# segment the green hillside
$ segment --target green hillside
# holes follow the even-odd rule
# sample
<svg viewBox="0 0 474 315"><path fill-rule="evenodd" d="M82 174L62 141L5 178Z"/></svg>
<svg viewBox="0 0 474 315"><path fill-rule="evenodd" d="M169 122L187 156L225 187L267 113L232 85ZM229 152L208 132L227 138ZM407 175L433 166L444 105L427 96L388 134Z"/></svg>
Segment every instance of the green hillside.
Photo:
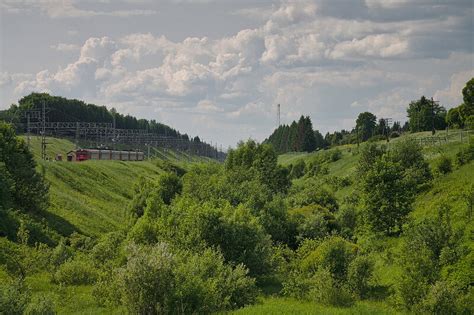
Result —
<svg viewBox="0 0 474 315"><path fill-rule="evenodd" d="M47 138L49 162L40 160L40 143L37 137L31 139L31 148L38 164L36 169L44 174L49 185L50 205L40 219L32 216L34 224L41 224L45 234L56 244L64 235L77 252L75 260L88 260L90 248L83 242L94 242L103 238L106 233L117 231L129 231L137 220L132 220L128 209L135 192L133 186L140 177L155 179L169 170L169 165L189 169L194 163L208 160L177 152L154 149L150 152L154 157L151 161L135 162L111 161L60 162L52 160L56 153L64 154L74 148L74 144L66 139ZM374 278L380 291L381 297L356 301L352 306L345 308L326 306L309 301L285 297L280 293L281 285L273 283L276 279L262 280L257 304L236 310L236 314L398 314L394 304L386 299L388 292L394 289L402 272L394 257L400 255L404 237L394 236L365 237L362 233L356 244L369 253L374 262ZM465 235L473 234L474 230L464 196L473 190L474 162L459 166L453 164L452 172L445 174L436 174L436 166L441 157L447 157L454 161L457 153L468 144L469 138L465 135L461 136L452 131L449 139L441 132L433 139L429 133L410 134L392 140L389 146L406 138L424 139L423 154L435 174L429 188L417 195L409 219L415 221L437 216L440 204L449 204L453 227L466 227ZM312 185L323 186L333 194L342 208L346 199L357 191L356 169L364 143L359 147L355 145L346 145L311 153L295 153L280 155L277 162L287 167L303 160L308 167L314 160L322 164L326 171L316 175L308 175L293 179L289 195L295 194L291 190ZM69 285L63 286L52 280L57 273L42 270L28 275L25 280L34 297L51 296L60 314L97 314L126 313L126 309L120 306L104 305L99 306L94 296L97 286L91 284ZM201 185L216 184L217 178L210 178L190 177L188 185L197 185L195 190L189 192L198 194ZM457 268L465 274L469 268L469 260L462 260ZM0 279L10 279L5 269L0 268ZM463 240L470 250L474 250L472 239ZM13 235L21 227L11 224ZM29 233L34 236L36 232L32 228ZM31 255L37 255L35 250L31 249ZM377 145L387 145L384 141ZM345 184L340 183L346 178Z"/></svg>
<svg viewBox="0 0 474 315"><path fill-rule="evenodd" d="M407 138L422 139L427 143L423 147L423 153L435 173L431 187L417 196L413 205L413 210L410 214L410 220L416 221L437 217L439 206L443 204L449 205L452 224L455 228L465 226L467 230L464 235L472 235L474 228L471 219L474 214L470 213L467 196L474 190L474 162L461 166L453 166L453 171L446 175L436 174L435 165L442 156L450 158L453 162L457 152L474 140L473 136L469 139L465 132L461 138L459 131L455 132L451 131L447 141L439 142L438 137L446 137L446 132L439 132L432 140L431 132L408 134L391 141L392 144ZM348 309L343 309L331 307L320 307L313 304L276 296L265 296L258 305L248 307L235 312L237 314L271 314L275 313L290 314L392 314L398 313L389 304L374 300L359 302L354 306ZM326 179L333 177L349 177L351 185L336 188L326 185L331 191L332 190L340 203L345 197L351 196L356 190L356 182L355 173L359 157L357 145L346 145L311 153L289 153L278 156L278 160L280 164L287 166L302 160L307 164L317 157L336 151L341 151L341 158L334 162L326 162L328 169L328 174L318 176L318 181L324 185ZM400 247L404 237L383 237L377 240L361 241L371 243L372 256L375 260L375 267L374 274L379 283L388 288L394 288L401 272L392 257L399 255ZM293 180L294 184L303 186L314 178L302 178ZM467 272L472 266L472 255L471 262L459 267L462 272ZM466 238L464 242L473 252L474 244L471 239ZM384 140L378 145L387 144Z"/></svg>
<svg viewBox="0 0 474 315"><path fill-rule="evenodd" d="M30 146L38 163L38 167L45 175L46 179L50 184L50 207L48 211L51 215L48 219L49 225L63 235L68 235L74 232L97 237L106 232L115 231L126 226L129 217L126 212L127 205L133 196L133 185L140 177L155 178L162 172L162 162L166 160L176 164L184 166L191 161L203 161L208 159L187 155L183 153L155 149L151 153L156 157L149 161L136 162L114 161L57 162L53 160L56 154L62 154L64 160L67 152L75 148L74 144L68 140L59 138L47 138L47 149L49 161L41 161L40 137L31 137Z"/></svg>

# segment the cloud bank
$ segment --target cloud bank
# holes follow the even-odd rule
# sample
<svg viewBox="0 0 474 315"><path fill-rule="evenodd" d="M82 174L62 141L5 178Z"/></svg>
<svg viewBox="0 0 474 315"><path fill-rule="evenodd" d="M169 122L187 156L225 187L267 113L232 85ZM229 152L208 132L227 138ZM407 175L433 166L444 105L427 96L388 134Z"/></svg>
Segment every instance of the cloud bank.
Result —
<svg viewBox="0 0 474 315"><path fill-rule="evenodd" d="M9 75L1 74L0 85L13 84L15 95L23 95L33 91L46 91L50 93L96 101L142 117L157 118L189 133L202 135L230 146L243 138L252 137L262 140L275 128L275 104L282 104L282 121L287 123L303 114L310 114L316 128L326 131L349 127L358 112L369 110L377 115L404 120L407 103L423 94L433 95L448 107L455 106L461 101L460 88L473 75L472 8L461 1L451 4L430 4L425 1L420 2L367 0L350 2L310 1L290 1L264 8L248 8L232 14L246 14L261 21L260 27L239 30L235 35L219 38L189 37L180 41L172 40L157 32L144 32L113 38L107 36L91 37L81 44L57 44L50 47L56 50L70 53L77 50L77 59L55 70L45 69L26 79L13 81ZM73 2L65 1L66 6L51 9L47 6L42 10L52 18L85 16L92 13L76 8ZM130 11L129 14L148 14L140 11ZM113 11L118 17L120 11Z"/></svg>

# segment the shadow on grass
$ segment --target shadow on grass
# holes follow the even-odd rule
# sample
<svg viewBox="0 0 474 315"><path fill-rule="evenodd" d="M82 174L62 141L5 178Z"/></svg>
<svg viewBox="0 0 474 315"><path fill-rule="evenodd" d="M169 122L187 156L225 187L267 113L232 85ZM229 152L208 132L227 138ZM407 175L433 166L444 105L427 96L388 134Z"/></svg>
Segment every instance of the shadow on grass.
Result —
<svg viewBox="0 0 474 315"><path fill-rule="evenodd" d="M36 243L42 243L54 247L62 236L69 236L73 233L76 232L80 233L80 230L64 219L52 213L44 211L40 213L25 213L20 211L10 210L0 210L0 237L5 237L13 242L17 242L17 234L21 224L23 221L29 233L28 244L33 245Z"/></svg>
<svg viewBox="0 0 474 315"><path fill-rule="evenodd" d="M47 227L53 230L59 234L59 235L67 237L71 235L72 233L76 232L82 234L81 230L63 218L51 212L43 211L42 213L37 215L36 220L40 220L45 223Z"/></svg>
<svg viewBox="0 0 474 315"><path fill-rule="evenodd" d="M263 295L268 296L272 296L279 295L282 289L282 285L281 282L274 278L270 277L266 277L260 279L257 284L261 291Z"/></svg>
<svg viewBox="0 0 474 315"><path fill-rule="evenodd" d="M367 295L368 300L381 301L386 299L392 294L392 290L390 286L388 286L376 285L371 288Z"/></svg>

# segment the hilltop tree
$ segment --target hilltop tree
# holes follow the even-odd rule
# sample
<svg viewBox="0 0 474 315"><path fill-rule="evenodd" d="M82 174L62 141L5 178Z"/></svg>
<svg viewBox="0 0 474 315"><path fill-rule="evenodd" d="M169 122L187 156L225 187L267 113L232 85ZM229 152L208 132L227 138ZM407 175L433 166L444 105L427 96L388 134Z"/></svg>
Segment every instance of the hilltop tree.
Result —
<svg viewBox="0 0 474 315"><path fill-rule="evenodd" d="M358 130L360 140L365 141L367 140L374 134L376 125L376 116L373 114L369 112L362 112L364 113L360 113L356 121L356 127Z"/></svg>
<svg viewBox="0 0 474 315"><path fill-rule="evenodd" d="M305 151L308 152L312 152L317 148L321 148L325 146L324 140L319 132L314 130L309 116L301 116L298 122L293 121L290 126L284 125L279 126L269 137L265 142L271 144L278 153L284 153L292 151L297 152Z"/></svg>
<svg viewBox="0 0 474 315"><path fill-rule="evenodd" d="M464 103L469 109L473 110L474 108L474 78L471 78L466 84L462 91L463 99Z"/></svg>
<svg viewBox="0 0 474 315"><path fill-rule="evenodd" d="M313 129L311 120L309 116L305 117L301 116L300 120L303 127L302 143L301 147L302 151L311 152L315 150L316 148L316 141Z"/></svg>
<svg viewBox="0 0 474 315"><path fill-rule="evenodd" d="M425 97L423 95L419 100L411 102L407 110L409 121L410 131L413 132L428 131L433 129L433 127L436 129L444 129L446 126L446 109L436 103L432 102Z"/></svg>
<svg viewBox="0 0 474 315"><path fill-rule="evenodd" d="M464 121L462 115L461 117L460 109L462 106L466 106L463 104L458 107L452 108L447 112L446 121L447 125L452 128L463 128L464 126Z"/></svg>

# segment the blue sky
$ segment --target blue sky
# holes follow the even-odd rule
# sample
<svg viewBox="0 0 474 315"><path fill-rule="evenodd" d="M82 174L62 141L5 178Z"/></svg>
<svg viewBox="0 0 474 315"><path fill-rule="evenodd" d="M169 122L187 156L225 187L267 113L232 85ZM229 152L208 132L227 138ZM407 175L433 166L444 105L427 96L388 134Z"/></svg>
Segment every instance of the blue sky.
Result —
<svg viewBox="0 0 474 315"><path fill-rule="evenodd" d="M0 110L33 91L46 92L108 106L141 118L156 119L187 133L226 146L234 146L239 139L253 138L261 141L272 132L276 124L276 104L281 103L281 123L288 123L302 115L311 115L314 127L322 132L351 128L358 113L367 110L379 116L405 121L407 103L423 95L432 96L448 109L462 102L460 91L467 80L474 76L473 1L406 1L401 0L329 1L259 1L175 0L161 1L105 0L99 1L47 0L41 1L1 0L0 5Z"/></svg>

